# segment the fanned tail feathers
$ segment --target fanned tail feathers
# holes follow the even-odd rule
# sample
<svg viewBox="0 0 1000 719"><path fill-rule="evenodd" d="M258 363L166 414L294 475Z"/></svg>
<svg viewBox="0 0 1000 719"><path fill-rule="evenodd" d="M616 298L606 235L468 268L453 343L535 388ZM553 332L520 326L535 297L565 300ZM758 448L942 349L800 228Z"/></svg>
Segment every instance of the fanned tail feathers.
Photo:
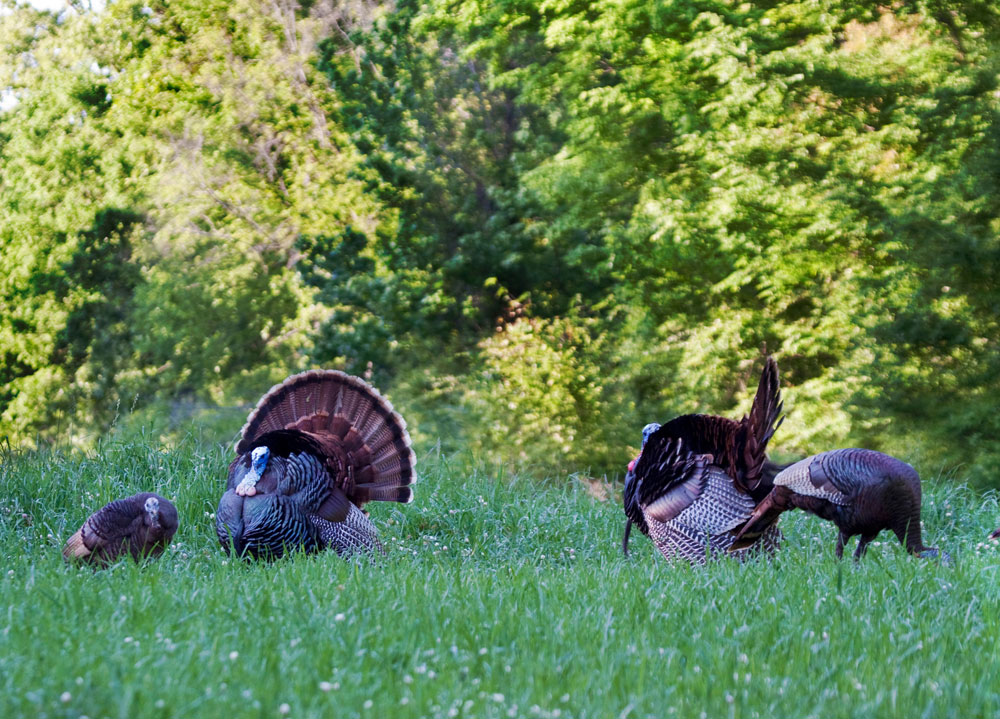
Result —
<svg viewBox="0 0 1000 719"><path fill-rule="evenodd" d="M415 458L404 420L379 392L361 379L336 370L311 370L290 377L267 392L249 416L234 450L239 456L250 450L256 440L269 432L292 429L318 436L336 438L346 454L349 463L358 470L348 493L358 505L370 500L406 502L412 501L411 484L416 481Z"/></svg>

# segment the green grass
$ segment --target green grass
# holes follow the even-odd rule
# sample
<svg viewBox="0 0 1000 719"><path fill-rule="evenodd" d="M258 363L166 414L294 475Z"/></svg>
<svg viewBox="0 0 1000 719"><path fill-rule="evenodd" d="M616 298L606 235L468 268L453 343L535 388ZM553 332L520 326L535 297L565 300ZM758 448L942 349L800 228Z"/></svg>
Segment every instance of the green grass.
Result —
<svg viewBox="0 0 1000 719"><path fill-rule="evenodd" d="M339 560L335 555L294 556L270 565L230 561L217 546L212 518L229 457L224 449L191 441L165 451L142 442L107 441L86 458L51 452L3 455L0 473L0 717L282 717L439 717L921 717L992 717L1000 714L1000 550L983 538L1000 519L996 494L983 497L960 485L926 482L924 538L952 553L951 567L910 559L885 534L860 565L833 559L834 527L804 514L785 515L786 546L774 562L721 562L702 570L667 565L643 536L633 535L633 557L624 559L619 548L623 519L617 487L612 501L597 501L576 478L537 481L456 458L424 456L414 504L369 506L391 553L377 566ZM161 559L143 567L126 560L102 571L64 565L61 544L91 512L114 496L153 489L175 499L182 522L174 543Z"/></svg>

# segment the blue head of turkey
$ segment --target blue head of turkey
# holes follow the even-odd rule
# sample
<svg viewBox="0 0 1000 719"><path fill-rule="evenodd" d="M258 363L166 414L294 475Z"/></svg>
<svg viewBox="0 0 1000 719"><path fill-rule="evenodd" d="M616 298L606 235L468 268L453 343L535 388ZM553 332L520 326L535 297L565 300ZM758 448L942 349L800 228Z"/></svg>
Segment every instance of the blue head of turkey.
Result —
<svg viewBox="0 0 1000 719"><path fill-rule="evenodd" d="M661 424L653 422L646 425L642 431L642 443L640 453L629 464L625 479L624 498L624 507L627 518L625 530L622 543L623 553L627 555L628 541L633 521L643 522L642 516L638 504L638 486L639 482L635 474L635 468L650 437L660 428Z"/></svg>

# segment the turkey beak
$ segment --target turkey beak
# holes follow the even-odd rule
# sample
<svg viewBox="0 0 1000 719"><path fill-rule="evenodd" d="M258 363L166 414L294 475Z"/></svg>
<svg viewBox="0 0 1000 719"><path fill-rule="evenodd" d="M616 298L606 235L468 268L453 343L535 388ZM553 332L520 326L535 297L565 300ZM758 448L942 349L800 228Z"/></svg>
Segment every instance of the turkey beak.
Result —
<svg viewBox="0 0 1000 719"><path fill-rule="evenodd" d="M625 529L622 542L622 549L624 556L628 557L628 544L632 523L631 517L626 522Z"/></svg>

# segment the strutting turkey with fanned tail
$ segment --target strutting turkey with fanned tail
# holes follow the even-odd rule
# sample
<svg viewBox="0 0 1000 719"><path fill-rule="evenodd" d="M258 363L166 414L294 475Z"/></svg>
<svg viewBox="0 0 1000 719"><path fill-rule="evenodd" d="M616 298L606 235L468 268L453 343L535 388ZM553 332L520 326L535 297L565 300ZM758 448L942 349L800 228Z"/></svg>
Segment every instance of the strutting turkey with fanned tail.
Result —
<svg viewBox="0 0 1000 719"><path fill-rule="evenodd" d="M884 529L890 529L911 554L927 558L939 557L944 561L948 560L947 554L923 544L920 516L921 510L921 486L918 474L912 466L894 457L872 450L851 448L828 451L814 455L788 466L774 478L772 490L737 534L734 548L745 546L745 540L773 522L785 510L799 508L833 522L840 529L836 546L836 557L842 557L845 544L854 534L861 536L855 554L855 560L864 555L870 542Z"/></svg>
<svg viewBox="0 0 1000 719"><path fill-rule="evenodd" d="M336 370L314 370L295 375L272 388L251 413L234 449L238 455L229 468L227 487L216 513L216 528L222 548L240 555L272 559L298 547L309 553L331 548L343 557L359 551L383 552L374 526L362 508L367 501L411 502L415 460L405 422L376 390L361 379Z"/></svg>
<svg viewBox="0 0 1000 719"><path fill-rule="evenodd" d="M783 419L777 363L768 356L749 415L738 421L712 415L692 414L680 416L663 425L651 424L644 427L642 452L629 466L625 481L624 508L627 518L622 550L626 553L631 524L635 523L668 560L682 559L692 564L703 564L726 553L732 543L736 530L746 523L758 503L769 495L774 477L780 468L766 458L766 446ZM778 548L781 538L776 516L770 524L756 532L752 544L738 553L742 557L761 549L771 554Z"/></svg>

